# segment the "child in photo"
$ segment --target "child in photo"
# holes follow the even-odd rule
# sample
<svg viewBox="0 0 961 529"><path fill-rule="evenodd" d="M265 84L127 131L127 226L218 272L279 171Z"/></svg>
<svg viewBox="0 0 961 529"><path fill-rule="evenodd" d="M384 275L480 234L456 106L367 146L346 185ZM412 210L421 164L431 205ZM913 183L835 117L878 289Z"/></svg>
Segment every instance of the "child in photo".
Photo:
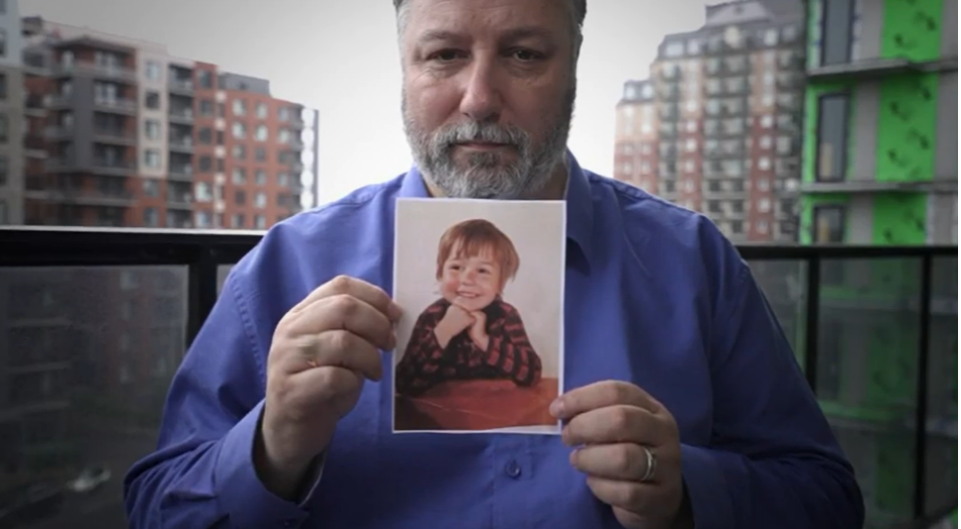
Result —
<svg viewBox="0 0 961 529"><path fill-rule="evenodd" d="M441 382L456 379L510 379L520 386L533 386L541 377L541 361L531 345L517 309L503 300L502 295L506 283L514 278L519 267L519 257L511 240L492 223L486 220L474 219L453 225L440 238L435 271L441 297L426 308L418 318L403 357L398 365L395 380L397 393L412 396L423 392Z"/></svg>

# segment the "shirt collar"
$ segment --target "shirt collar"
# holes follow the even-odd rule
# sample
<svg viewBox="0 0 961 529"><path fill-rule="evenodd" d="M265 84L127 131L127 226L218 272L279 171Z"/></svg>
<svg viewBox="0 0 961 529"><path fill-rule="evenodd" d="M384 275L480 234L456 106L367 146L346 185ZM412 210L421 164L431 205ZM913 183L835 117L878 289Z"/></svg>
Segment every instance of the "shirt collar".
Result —
<svg viewBox="0 0 961 529"><path fill-rule="evenodd" d="M567 150L568 180L565 198L567 210L566 229L568 241L573 243L581 253L585 263L590 265L593 252L591 238L593 230L593 202L590 185L588 178L571 152ZM405 198L426 198L430 196L423 178L416 165L412 165L402 180L399 196Z"/></svg>

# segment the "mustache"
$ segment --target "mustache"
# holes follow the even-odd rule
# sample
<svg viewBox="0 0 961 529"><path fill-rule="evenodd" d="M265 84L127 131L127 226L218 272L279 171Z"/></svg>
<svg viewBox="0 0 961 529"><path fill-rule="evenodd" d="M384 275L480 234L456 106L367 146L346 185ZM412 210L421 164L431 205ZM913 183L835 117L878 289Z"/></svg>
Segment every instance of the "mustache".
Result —
<svg viewBox="0 0 961 529"><path fill-rule="evenodd" d="M435 133L432 143L436 149L445 150L450 148L457 144L471 142L493 143L511 145L521 149L526 149L530 144L530 136L520 128L508 125L499 125L494 123L473 121L455 124L444 127Z"/></svg>

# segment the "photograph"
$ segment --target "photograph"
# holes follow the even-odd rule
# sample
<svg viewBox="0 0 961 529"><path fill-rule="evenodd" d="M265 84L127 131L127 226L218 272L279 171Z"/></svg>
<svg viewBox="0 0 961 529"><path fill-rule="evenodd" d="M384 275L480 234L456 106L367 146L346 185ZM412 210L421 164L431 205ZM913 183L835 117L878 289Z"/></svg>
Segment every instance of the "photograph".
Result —
<svg viewBox="0 0 961 529"><path fill-rule="evenodd" d="M566 234L566 206L564 201L505 201L458 199L398 199L396 211L393 296L404 312L397 326L397 347L393 355L393 432L498 433L560 434L560 423L549 414L549 405L563 390L563 311Z"/></svg>

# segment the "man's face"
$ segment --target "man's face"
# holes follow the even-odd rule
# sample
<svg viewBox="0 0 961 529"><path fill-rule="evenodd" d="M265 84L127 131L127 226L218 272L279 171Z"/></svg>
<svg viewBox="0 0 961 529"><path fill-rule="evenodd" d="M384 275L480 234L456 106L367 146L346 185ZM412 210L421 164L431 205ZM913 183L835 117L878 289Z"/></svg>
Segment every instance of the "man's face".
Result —
<svg viewBox="0 0 961 529"><path fill-rule="evenodd" d="M473 311L482 310L493 302L500 292L502 279L499 263L489 249L477 255L465 256L455 249L444 263L440 280L441 295L449 302L460 306L466 310Z"/></svg>
<svg viewBox="0 0 961 529"><path fill-rule="evenodd" d="M410 0L409 11L401 38L404 78L403 110L406 133L418 166L434 189L449 197L512 199L536 194L548 183L557 164L563 161L575 98L574 47L570 9L565 0Z"/></svg>

